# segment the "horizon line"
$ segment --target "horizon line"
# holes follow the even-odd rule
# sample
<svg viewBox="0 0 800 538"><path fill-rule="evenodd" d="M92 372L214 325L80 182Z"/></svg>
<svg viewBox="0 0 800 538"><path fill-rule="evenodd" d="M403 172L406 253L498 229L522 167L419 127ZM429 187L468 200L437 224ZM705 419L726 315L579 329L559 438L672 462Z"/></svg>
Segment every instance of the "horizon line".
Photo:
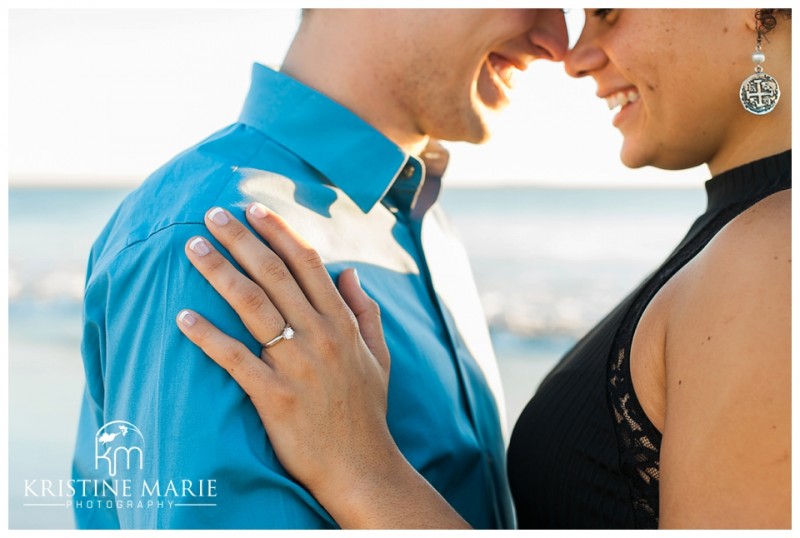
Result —
<svg viewBox="0 0 800 538"><path fill-rule="evenodd" d="M700 180L695 183L689 183L684 180L675 182L661 181L633 182L629 180L590 182L577 180L511 179L492 181L481 181L444 177L443 187L450 190L473 189L477 190L496 189L546 189L579 190L583 189L606 190L620 189L639 190L689 190L703 187L704 181ZM7 189L32 190L38 189L67 190L133 190L139 187L145 180L128 176L108 176L103 178L87 176L77 177L73 175L57 176L24 176L8 176Z"/></svg>

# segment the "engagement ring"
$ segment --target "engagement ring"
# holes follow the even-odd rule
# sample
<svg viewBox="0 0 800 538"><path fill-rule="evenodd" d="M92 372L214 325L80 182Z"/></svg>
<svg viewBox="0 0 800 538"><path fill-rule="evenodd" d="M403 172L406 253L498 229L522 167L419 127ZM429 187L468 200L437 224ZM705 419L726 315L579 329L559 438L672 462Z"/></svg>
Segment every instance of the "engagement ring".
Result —
<svg viewBox="0 0 800 538"><path fill-rule="evenodd" d="M268 348L276 344L282 340L290 340L294 338L295 332L291 326L287 323L281 333L277 336L271 340L267 342L262 345L263 348Z"/></svg>

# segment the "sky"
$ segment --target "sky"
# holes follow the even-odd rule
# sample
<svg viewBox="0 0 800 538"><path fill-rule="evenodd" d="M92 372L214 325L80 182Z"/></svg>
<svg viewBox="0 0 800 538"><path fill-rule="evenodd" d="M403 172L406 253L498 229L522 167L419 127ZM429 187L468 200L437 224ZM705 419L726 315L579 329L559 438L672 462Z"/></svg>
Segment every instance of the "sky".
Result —
<svg viewBox="0 0 800 538"><path fill-rule="evenodd" d="M134 186L172 156L235 121L248 88L252 62L278 67L299 21L299 9L13 9L8 12L9 185L14 186ZM704 166L679 173L649 169L629 170L617 161L622 138L611 125L612 114L604 102L594 96L595 84L591 79L572 80L558 63L536 62L517 79L511 106L492 121L493 140L479 146L462 143L446 143L452 154L446 180L450 185L467 186L489 185L682 187L699 185L709 175ZM567 15L572 41L582 25L583 10L573 8Z"/></svg>

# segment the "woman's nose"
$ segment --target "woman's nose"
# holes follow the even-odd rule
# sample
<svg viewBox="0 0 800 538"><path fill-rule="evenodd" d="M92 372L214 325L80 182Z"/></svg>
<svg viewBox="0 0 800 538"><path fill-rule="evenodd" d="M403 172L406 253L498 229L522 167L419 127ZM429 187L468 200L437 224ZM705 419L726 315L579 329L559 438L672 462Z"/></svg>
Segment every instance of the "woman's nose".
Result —
<svg viewBox="0 0 800 538"><path fill-rule="evenodd" d="M601 49L589 43L584 43L580 38L573 48L567 51L564 57L564 63L566 72L571 76L577 78L586 76L605 65L607 58Z"/></svg>

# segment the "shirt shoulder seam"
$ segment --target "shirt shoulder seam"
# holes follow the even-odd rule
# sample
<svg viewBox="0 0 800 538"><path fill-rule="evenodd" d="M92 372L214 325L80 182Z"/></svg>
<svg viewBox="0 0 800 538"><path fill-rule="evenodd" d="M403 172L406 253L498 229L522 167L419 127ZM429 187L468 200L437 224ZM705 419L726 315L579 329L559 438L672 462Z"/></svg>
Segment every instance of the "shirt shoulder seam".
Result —
<svg viewBox="0 0 800 538"><path fill-rule="evenodd" d="M203 221L186 221L182 222L174 222L158 228L152 231L145 237L138 239L126 244L115 256L115 258L129 248L146 241L157 234L170 228L183 225L203 225ZM211 199L214 203L219 198L220 194L229 184L231 179L241 165L233 165L227 178L223 181L218 190ZM250 164L257 154L258 155L267 143L268 139L263 134L259 132L262 136L262 141L249 157L243 161L244 166Z"/></svg>

